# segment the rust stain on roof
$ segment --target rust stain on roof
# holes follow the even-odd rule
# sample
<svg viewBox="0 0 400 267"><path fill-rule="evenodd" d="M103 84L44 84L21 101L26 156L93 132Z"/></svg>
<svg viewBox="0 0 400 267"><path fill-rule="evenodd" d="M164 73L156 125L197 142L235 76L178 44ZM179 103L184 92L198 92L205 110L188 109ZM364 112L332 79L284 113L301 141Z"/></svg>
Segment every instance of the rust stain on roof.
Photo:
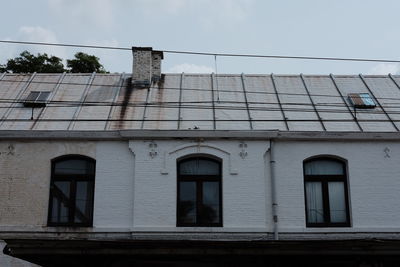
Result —
<svg viewBox="0 0 400 267"><path fill-rule="evenodd" d="M124 120L126 116L126 112L128 104L134 89L133 89L131 81L131 78L129 78L128 85L122 90L121 91L123 94L123 99L121 104L121 108L119 113L118 116L119 121L117 122L118 128L123 128L124 123L123 119Z"/></svg>

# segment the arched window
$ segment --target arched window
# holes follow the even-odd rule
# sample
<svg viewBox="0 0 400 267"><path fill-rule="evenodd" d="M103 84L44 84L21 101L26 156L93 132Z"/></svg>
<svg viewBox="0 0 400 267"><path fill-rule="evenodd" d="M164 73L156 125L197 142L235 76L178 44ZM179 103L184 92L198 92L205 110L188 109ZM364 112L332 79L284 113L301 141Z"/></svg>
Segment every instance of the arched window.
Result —
<svg viewBox="0 0 400 267"><path fill-rule="evenodd" d="M221 194L222 190L221 185L221 164L219 161L205 157L191 157L178 162L178 177L177 214L177 226L222 226L222 201Z"/></svg>
<svg viewBox="0 0 400 267"><path fill-rule="evenodd" d="M346 166L344 162L336 159L324 157L325 158L315 158L304 162L305 199L306 205L306 222L308 227L321 227L350 226L349 214L348 195L347 183Z"/></svg>
<svg viewBox="0 0 400 267"><path fill-rule="evenodd" d="M48 222L48 226L92 226L93 216L94 185L95 173L95 160L84 156L75 155L65 156L53 160L52 163L51 175L50 196Z"/></svg>

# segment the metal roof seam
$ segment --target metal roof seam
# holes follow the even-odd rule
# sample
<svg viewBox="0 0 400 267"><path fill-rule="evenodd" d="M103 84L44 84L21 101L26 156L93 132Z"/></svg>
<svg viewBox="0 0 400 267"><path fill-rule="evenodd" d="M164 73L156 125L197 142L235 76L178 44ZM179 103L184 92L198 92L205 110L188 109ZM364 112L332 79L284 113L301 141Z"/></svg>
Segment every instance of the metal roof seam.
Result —
<svg viewBox="0 0 400 267"><path fill-rule="evenodd" d="M147 88L145 104L144 106L143 113L142 122L140 128L141 129L143 130L144 129L144 125L146 118L147 106L148 108L150 94L151 92L151 88L153 87L148 87L150 88Z"/></svg>
<svg viewBox="0 0 400 267"><path fill-rule="evenodd" d="M81 103L85 102L85 101L87 97L87 93L93 81L96 74L94 71L91 76L90 76L83 93L81 99ZM69 131L69 129L73 129L75 125L75 120L79 115L80 112L82 108L82 105L79 105L75 111L75 112L73 115L72 119L69 124L67 128Z"/></svg>
<svg viewBox="0 0 400 267"><path fill-rule="evenodd" d="M177 129L180 129L181 125L182 116L181 112L182 96L182 88L184 77L184 72L182 72L180 78L180 82L179 99L179 105L178 114Z"/></svg>
<svg viewBox="0 0 400 267"><path fill-rule="evenodd" d="M17 101L11 104L9 108L5 113L2 118L0 122L0 127L3 126L5 120L10 114L12 110L12 106L13 108L18 102L29 86L31 81L33 80L36 75L36 72L34 72L29 79L29 82L25 84L25 85L19 92L16 97L16 99Z"/></svg>
<svg viewBox="0 0 400 267"><path fill-rule="evenodd" d="M275 74L271 73L271 77L272 83L277 99L278 104L284 121L285 123L286 128L289 132L289 126L287 120L287 118L283 109L282 104L280 100L280 99L277 88L274 75Z"/></svg>
<svg viewBox="0 0 400 267"><path fill-rule="evenodd" d="M113 103L115 103L118 96L119 95L122 88L124 84L124 79L125 73L124 71L121 75L120 79L120 83L115 91L113 98ZM110 107L109 113L107 118L108 118L107 122L105 123L104 130L110 129L109 128L109 118L110 120L115 110L115 106L114 105Z"/></svg>
<svg viewBox="0 0 400 267"><path fill-rule="evenodd" d="M333 74L331 74L329 75L333 83L335 88L341 97L350 114L351 114L355 122L359 128L362 133L364 130L361 126L355 115L351 110L351 109L345 99L341 91L340 90L338 85Z"/></svg>
<svg viewBox="0 0 400 267"><path fill-rule="evenodd" d="M247 98L246 91L245 76L243 72L241 76L241 77L243 93L244 95L245 103L248 116L250 129L253 130L253 126L252 119L249 107L248 99Z"/></svg>
<svg viewBox="0 0 400 267"><path fill-rule="evenodd" d="M213 119L213 129L216 130L216 118L215 103L215 99L214 82L215 84L214 79L215 81L214 73L212 73L210 79L211 77L211 95L212 103Z"/></svg>
<svg viewBox="0 0 400 267"><path fill-rule="evenodd" d="M52 100L54 96L57 92L61 82L64 78L66 74L66 72L63 72L63 73L58 80L58 82L55 87L53 91L51 93L49 99L51 100L46 100L46 103L47 103ZM34 130L37 125L38 120L39 122L43 113L44 115L46 111L48 106L46 105L46 106L42 108L40 112L37 116L37 117L31 127L32 130Z"/></svg>
<svg viewBox="0 0 400 267"><path fill-rule="evenodd" d="M308 95L314 110L319 120L324 131L326 131L326 128L320 115L317 109L311 96L306 84L303 74L300 74L300 77L302 81L304 87Z"/></svg>
<svg viewBox="0 0 400 267"><path fill-rule="evenodd" d="M386 111L381 105L379 101L376 98L374 94L368 84L364 78L362 74L359 74L359 76L362 81L366 87L367 89L373 97L381 109L392 124L394 128L398 131L399 131L399 129L392 119Z"/></svg>

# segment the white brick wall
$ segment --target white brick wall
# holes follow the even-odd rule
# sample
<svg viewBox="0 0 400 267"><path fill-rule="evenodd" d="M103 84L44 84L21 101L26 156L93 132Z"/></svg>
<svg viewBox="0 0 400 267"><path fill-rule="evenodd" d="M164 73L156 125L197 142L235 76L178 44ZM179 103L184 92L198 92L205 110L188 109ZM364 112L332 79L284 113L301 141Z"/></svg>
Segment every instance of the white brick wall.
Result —
<svg viewBox="0 0 400 267"><path fill-rule="evenodd" d="M134 158L128 146L128 142L99 142L96 148L96 166L95 189L94 225L96 227L122 228L129 229L132 225L132 220L133 208L132 206L134 193L133 189L134 167Z"/></svg>
<svg viewBox="0 0 400 267"><path fill-rule="evenodd" d="M269 191L265 195L266 187L263 156L267 148L267 143L248 143L248 156L244 159L240 158L239 142L219 141L202 143L192 142L177 142L163 141L157 142L158 155L152 159L149 153L149 142L139 141L130 143L135 153L136 162L135 179L135 213L134 226L136 230L144 229L184 230L190 232L190 228L176 228L176 190L177 186L176 175L176 161L181 157L193 154L209 154L221 158L223 162L222 189L223 193L223 223L226 228L245 228L266 229L266 214L270 210L265 208L265 199L269 197ZM210 230L208 229L200 228L196 230ZM258 170L253 172L247 169ZM214 230L222 230L217 228Z"/></svg>
<svg viewBox="0 0 400 267"><path fill-rule="evenodd" d="M333 155L341 157L348 161L348 168L350 208L352 228L346 230L360 232L367 231L400 231L400 196L399 192L400 186L400 163L400 144L392 142L280 142L276 146L277 162L276 166L277 172L277 183L281 230L286 231L305 231L305 214L303 184L302 161L309 157L317 155ZM345 229L307 229L307 231L346 231ZM389 157L384 153L385 148L390 149Z"/></svg>
<svg viewBox="0 0 400 267"><path fill-rule="evenodd" d="M223 163L223 229L215 228L216 231L234 230L243 231L271 231L271 214L268 160L268 154L264 157L269 145L266 141L247 141L247 157L240 158L239 141L208 141L199 143L195 141L155 141L157 156L150 157L150 141L112 142L0 142L0 227L26 226L39 227L45 226L47 222L51 159L64 154L83 154L96 159L95 205L94 212L94 227L103 229L108 228L144 230L158 230L179 231L183 228L176 228L176 161L181 157L192 154L208 154L221 158ZM349 191L352 228L347 231L367 231L371 230L387 231L400 229L400 194L398 194L400 186L400 144L392 142L301 142L279 141L275 145L277 193L279 208L279 222L281 231L335 231L335 229L305 229L305 218L303 172L302 162L306 158L317 155L334 155L348 160L349 178ZM385 156L384 148L390 148L389 157ZM12 152L7 148L12 145Z"/></svg>
<svg viewBox="0 0 400 267"><path fill-rule="evenodd" d="M90 142L0 142L0 226L45 226L47 222L50 177L51 171L51 159L67 154L80 154L95 158L95 144Z"/></svg>
<svg viewBox="0 0 400 267"><path fill-rule="evenodd" d="M0 232L8 229L46 231L49 191L51 159L66 154L82 154L96 159L95 203L94 212L94 231L211 231L268 232L272 231L269 161L267 152L269 145L269 141L247 141L247 156L243 158L239 155L241 150L239 141L231 140L198 141L182 140L167 140L153 141L158 146L149 147L151 140L124 142L60 142L0 142ZM400 232L400 144L396 142L335 142L317 141L313 142L278 141L275 146L276 174L279 221L279 231L284 232ZM223 190L223 228L176 228L176 163L178 158L192 154L208 154L222 159L223 169L222 184ZM351 220L352 228L326 228L314 229L305 227L305 216L303 170L302 161L315 155L335 155L348 161L349 189ZM21 266L8 263L0 266ZM4 263L7 259L0 257L0 263ZM385 149L391 150L386 154Z"/></svg>

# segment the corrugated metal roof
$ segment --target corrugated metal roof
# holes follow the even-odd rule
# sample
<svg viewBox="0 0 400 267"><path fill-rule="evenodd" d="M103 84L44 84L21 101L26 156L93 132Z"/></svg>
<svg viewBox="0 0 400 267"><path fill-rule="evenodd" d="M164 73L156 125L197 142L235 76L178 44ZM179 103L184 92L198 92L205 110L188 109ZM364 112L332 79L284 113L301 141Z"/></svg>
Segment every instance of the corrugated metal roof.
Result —
<svg viewBox="0 0 400 267"><path fill-rule="evenodd" d="M0 74L0 130L123 130L127 129L140 130L184 130L188 129L211 130L261 130L306 131L387 132L397 132L400 127L400 76L325 75L244 75L185 74L166 74L162 81L154 84L148 89L135 89L130 86L131 74ZM377 105L372 109L355 109L347 97L352 93L369 93ZM45 107L24 107L23 102L31 91L46 91L51 92Z"/></svg>

